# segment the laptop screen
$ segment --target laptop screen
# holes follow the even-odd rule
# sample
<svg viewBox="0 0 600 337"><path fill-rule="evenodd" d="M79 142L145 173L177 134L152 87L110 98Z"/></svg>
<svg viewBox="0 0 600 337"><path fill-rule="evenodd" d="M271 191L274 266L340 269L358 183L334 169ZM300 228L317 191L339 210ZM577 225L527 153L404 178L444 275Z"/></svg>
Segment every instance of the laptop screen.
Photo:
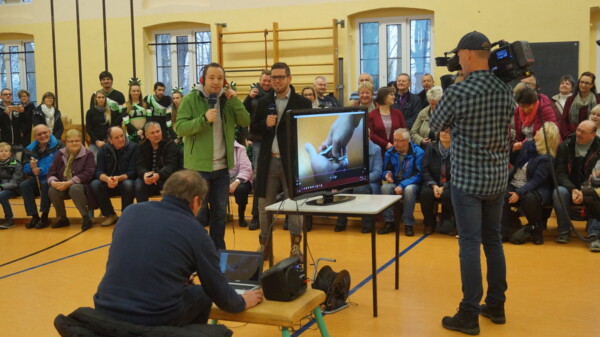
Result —
<svg viewBox="0 0 600 337"><path fill-rule="evenodd" d="M242 283L259 284L259 279L261 275L264 261L263 258L262 253L245 251L222 250L219 252L220 256L220 268L223 273L230 283Z"/></svg>

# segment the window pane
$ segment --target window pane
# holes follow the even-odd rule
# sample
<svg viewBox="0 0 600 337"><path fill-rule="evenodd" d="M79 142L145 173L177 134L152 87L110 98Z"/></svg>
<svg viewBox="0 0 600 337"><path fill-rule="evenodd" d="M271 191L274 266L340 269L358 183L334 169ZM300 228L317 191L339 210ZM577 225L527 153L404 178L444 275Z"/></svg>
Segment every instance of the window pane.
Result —
<svg viewBox="0 0 600 337"><path fill-rule="evenodd" d="M6 60L6 55L2 54L0 54L0 88L6 88L7 86L7 72L5 58ZM0 53L4 53L5 49L3 44L0 44Z"/></svg>
<svg viewBox="0 0 600 337"><path fill-rule="evenodd" d="M171 60L170 45L157 45L156 48L157 81L163 82L166 88L172 88L171 77ZM170 43L170 34L155 34L156 43Z"/></svg>
<svg viewBox="0 0 600 337"><path fill-rule="evenodd" d="M401 25L397 24L392 25L386 25L387 51L387 75L388 81L392 81L396 79L398 75L403 72L402 65L402 50L401 29Z"/></svg>
<svg viewBox="0 0 600 337"><path fill-rule="evenodd" d="M27 89L30 93L30 100L35 104L37 103L36 82L35 68L34 45L33 41L25 44L25 51L30 53L25 53L26 77L26 85Z"/></svg>
<svg viewBox="0 0 600 337"><path fill-rule="evenodd" d="M368 23L360 23L360 73L367 73L371 74L374 80L375 89L379 87L379 24L376 22L372 22Z"/></svg>
<svg viewBox="0 0 600 337"><path fill-rule="evenodd" d="M195 33L196 45L196 76L195 80L197 81L200 77L201 71L205 65L210 63L212 59L211 50L211 33L206 31L205 31Z"/></svg>
<svg viewBox="0 0 600 337"><path fill-rule="evenodd" d="M411 73L411 77L413 78L411 91L415 92L419 92L422 90L421 79L424 73L431 73L431 57L430 53L431 47L430 20L412 20L411 23L410 59Z"/></svg>
<svg viewBox="0 0 600 337"><path fill-rule="evenodd" d="M10 59L11 81L11 88L13 91L13 98L19 97L17 94L21 87L20 74L20 66L19 61L18 46L9 46L10 55Z"/></svg>
<svg viewBox="0 0 600 337"><path fill-rule="evenodd" d="M178 82L178 86L184 88L184 92L188 92L190 83L189 66L189 45L187 44L188 40L188 36L177 36L176 40L178 44L177 47L177 60Z"/></svg>

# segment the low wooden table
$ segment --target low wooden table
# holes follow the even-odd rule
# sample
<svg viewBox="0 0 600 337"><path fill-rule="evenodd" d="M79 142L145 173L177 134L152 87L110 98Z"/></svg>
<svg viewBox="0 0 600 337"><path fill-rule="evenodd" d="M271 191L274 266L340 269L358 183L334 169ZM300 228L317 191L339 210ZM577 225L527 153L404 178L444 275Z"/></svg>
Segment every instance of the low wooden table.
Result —
<svg viewBox="0 0 600 337"><path fill-rule="evenodd" d="M299 322L311 312L313 312L322 337L329 337L322 315L320 308L320 304L324 302L326 296L324 291L307 288L306 292L294 300L289 302L270 301L266 299L260 304L252 308L239 313L229 313L224 311L213 305L209 318L214 325L218 320L222 320L258 324L278 326L282 328L282 337L289 337L290 333L289 329Z"/></svg>

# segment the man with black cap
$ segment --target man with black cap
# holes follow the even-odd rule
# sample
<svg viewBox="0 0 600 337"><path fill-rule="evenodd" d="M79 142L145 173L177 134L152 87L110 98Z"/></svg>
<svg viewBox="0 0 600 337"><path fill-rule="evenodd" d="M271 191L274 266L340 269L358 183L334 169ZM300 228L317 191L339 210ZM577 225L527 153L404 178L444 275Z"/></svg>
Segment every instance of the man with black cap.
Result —
<svg viewBox="0 0 600 337"><path fill-rule="evenodd" d="M445 316L441 324L447 329L474 335L479 334L478 314L490 318L496 325L505 323L504 303L507 286L506 277L506 263L500 233L500 222L504 195L508 178L509 138L509 124L513 113L514 103L510 88L489 70L488 60L492 44L484 34L475 31L464 35L452 53L456 53L466 79L448 88L430 119L431 130L438 131L450 127L452 140L451 153L452 198L459 237L459 252L463 297L457 313L453 317ZM482 242L487 262L487 275L488 287L484 305L480 306L483 293L480 247Z"/></svg>

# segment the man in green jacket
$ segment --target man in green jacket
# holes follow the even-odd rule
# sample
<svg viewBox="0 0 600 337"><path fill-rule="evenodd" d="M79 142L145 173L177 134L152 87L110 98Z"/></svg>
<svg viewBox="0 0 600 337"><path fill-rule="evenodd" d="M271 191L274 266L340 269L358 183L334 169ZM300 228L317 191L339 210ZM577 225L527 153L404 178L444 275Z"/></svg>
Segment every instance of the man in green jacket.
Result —
<svg viewBox="0 0 600 337"><path fill-rule="evenodd" d="M229 170L235 165L233 157L235 126L248 126L250 121L249 114L242 103L237 97L236 91L226 87L225 71L219 63L212 63L204 67L199 85L184 97L178 112L176 122L176 131L179 136L183 136L185 145L184 150L184 168L197 171L208 182L209 188L201 210L197 218L202 225L207 226L207 219L210 219L210 235L217 249L225 249L225 240L226 211L229 195ZM210 215L206 208L210 203Z"/></svg>

